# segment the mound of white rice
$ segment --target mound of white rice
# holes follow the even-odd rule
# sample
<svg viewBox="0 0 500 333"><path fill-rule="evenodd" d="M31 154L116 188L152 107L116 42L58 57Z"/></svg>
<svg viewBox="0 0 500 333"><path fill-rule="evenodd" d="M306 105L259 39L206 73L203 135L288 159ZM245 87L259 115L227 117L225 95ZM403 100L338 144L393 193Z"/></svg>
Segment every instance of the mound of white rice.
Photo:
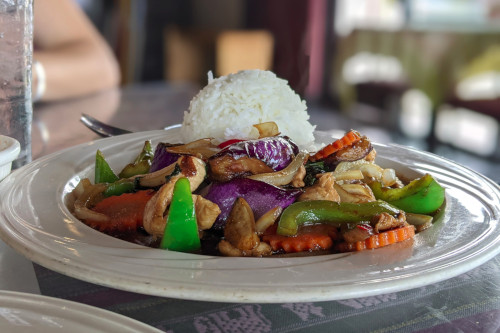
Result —
<svg viewBox="0 0 500 333"><path fill-rule="evenodd" d="M278 78L273 72L260 70L247 70L214 79L209 72L209 83L190 101L189 111L185 111L181 132L184 142L188 142L207 137L217 138L221 141L229 139L258 139L258 131L252 125L264 122L273 121L277 124L282 135L287 135L302 148L308 148L314 141L313 132L315 127L310 124L305 102L293 91L285 80Z"/></svg>

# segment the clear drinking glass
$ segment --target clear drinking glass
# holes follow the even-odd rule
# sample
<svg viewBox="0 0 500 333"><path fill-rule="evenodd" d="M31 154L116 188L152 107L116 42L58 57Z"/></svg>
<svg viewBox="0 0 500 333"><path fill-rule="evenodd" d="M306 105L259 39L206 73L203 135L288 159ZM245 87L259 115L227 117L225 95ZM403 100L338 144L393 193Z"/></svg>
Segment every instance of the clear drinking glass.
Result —
<svg viewBox="0 0 500 333"><path fill-rule="evenodd" d="M21 152L18 159L13 164L13 168L19 167L31 161L31 134L32 112L31 87L31 73L33 42L33 0L0 0L0 134L12 137L18 140L21 145Z"/></svg>

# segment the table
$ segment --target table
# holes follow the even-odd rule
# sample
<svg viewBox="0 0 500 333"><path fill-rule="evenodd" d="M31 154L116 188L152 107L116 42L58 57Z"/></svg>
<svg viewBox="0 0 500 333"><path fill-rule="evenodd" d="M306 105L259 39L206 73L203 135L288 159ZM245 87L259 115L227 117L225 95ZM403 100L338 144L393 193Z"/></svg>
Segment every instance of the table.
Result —
<svg viewBox="0 0 500 333"><path fill-rule="evenodd" d="M265 304L249 304L202 302L150 296L113 289L89 283L60 274L28 261L0 242L0 288L35 293L70 300L95 306L128 316L168 332L351 332L459 332L496 332L500 326L500 255L479 267L457 277L438 283L406 291L362 298L336 301L307 303ZM135 131L156 129L181 122L190 100L199 89L195 85L175 85L160 82L126 87L75 100L56 103L35 105L33 136L33 154L35 158L81 143L96 139L96 135L84 127L79 121L80 114L84 112L108 123ZM390 142L395 138L380 128L368 127L344 118L330 109L311 107L311 122L317 124L320 130L355 128L368 135L373 141ZM444 146L439 148L442 154L476 170L499 182L498 164ZM419 145L424 143L407 141L399 143Z"/></svg>

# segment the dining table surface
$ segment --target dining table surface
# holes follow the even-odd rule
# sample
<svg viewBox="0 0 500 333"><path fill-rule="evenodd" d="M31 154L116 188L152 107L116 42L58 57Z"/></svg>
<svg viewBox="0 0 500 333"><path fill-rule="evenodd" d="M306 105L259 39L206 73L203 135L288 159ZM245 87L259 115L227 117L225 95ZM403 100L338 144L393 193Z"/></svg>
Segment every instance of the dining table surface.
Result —
<svg viewBox="0 0 500 333"><path fill-rule="evenodd" d="M398 332L496 332L500 330L500 254L479 266L459 275L437 282L397 292L378 294L359 298L312 302L270 303L248 303L188 300L142 294L91 283L53 271L27 259L0 240L0 290L4 290L43 295L85 304L117 313L139 321L166 332ZM154 130L181 123L190 101L199 90L198 86L186 83L151 82L131 85L76 99L34 105L32 140L33 161L50 154L101 138L84 126L80 120L81 113L86 113L102 121L134 132ZM376 142L385 143L394 142L423 149L428 147L426 143L397 136L388 129L357 122L330 108L311 105L309 109L311 123L317 124L317 130L339 132L355 127ZM499 163L492 160L474 155L446 145L433 145L433 152L476 171L497 183L500 182Z"/></svg>

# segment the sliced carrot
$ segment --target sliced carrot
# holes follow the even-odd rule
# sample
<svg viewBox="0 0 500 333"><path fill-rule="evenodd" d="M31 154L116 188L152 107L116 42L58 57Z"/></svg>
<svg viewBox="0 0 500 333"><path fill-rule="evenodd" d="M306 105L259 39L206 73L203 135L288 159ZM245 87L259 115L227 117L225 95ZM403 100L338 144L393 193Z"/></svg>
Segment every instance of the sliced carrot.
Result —
<svg viewBox="0 0 500 333"><path fill-rule="evenodd" d="M400 242L414 237L415 233L415 228L411 225L407 226L394 229L390 230L371 236L364 240L352 243L344 242L337 245L337 249L339 252L343 252L360 251L368 249L373 249L383 247L392 244Z"/></svg>
<svg viewBox="0 0 500 333"><path fill-rule="evenodd" d="M263 236L263 241L269 243L273 250L274 251L284 250L287 253L299 252L311 250L328 249L332 247L333 243L331 237L327 235L321 234L309 233L311 234L304 234L291 237L284 236L278 235L267 235Z"/></svg>
<svg viewBox="0 0 500 333"><path fill-rule="evenodd" d="M324 147L319 151L315 154L310 157L310 161L315 161L323 159L336 152L355 143L361 139L361 137L356 131L352 130L345 134L342 138L336 140L330 144Z"/></svg>
<svg viewBox="0 0 500 333"><path fill-rule="evenodd" d="M103 214L109 217L109 221L105 222L86 220L85 223L94 228L103 232L112 233L120 232L135 231L140 227L142 227L145 205L154 194L154 190L143 190L133 193L125 193L119 196L112 196L104 199L95 205L92 210Z"/></svg>
<svg viewBox="0 0 500 333"><path fill-rule="evenodd" d="M332 226L324 225L317 225L315 226L311 226L305 229L295 236L284 236L276 234L275 227L271 226L262 237L262 240L270 245L274 252L282 250L288 253L292 253L306 251L311 251L331 248L333 245L333 240L337 238L337 228Z"/></svg>

